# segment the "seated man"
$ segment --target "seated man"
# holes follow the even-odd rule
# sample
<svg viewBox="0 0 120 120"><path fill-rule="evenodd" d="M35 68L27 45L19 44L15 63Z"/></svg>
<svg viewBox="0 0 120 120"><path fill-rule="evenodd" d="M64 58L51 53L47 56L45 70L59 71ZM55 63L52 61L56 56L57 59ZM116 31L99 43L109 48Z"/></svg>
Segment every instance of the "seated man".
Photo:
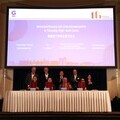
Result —
<svg viewBox="0 0 120 120"><path fill-rule="evenodd" d="M66 88L67 90L71 90L72 88L71 84L68 82L67 77L64 77L62 82L60 86L60 90L62 88Z"/></svg>
<svg viewBox="0 0 120 120"><path fill-rule="evenodd" d="M48 78L47 82L45 84L45 88L50 88L48 89L53 90L53 87L52 78Z"/></svg>
<svg viewBox="0 0 120 120"><path fill-rule="evenodd" d="M37 82L37 77L35 76L34 75L32 80L28 85L28 89L32 88L36 88L36 90L40 90L39 89Z"/></svg>
<svg viewBox="0 0 120 120"><path fill-rule="evenodd" d="M82 79L78 82L78 88L82 88L84 91L86 88L86 84L84 78L80 78Z"/></svg>

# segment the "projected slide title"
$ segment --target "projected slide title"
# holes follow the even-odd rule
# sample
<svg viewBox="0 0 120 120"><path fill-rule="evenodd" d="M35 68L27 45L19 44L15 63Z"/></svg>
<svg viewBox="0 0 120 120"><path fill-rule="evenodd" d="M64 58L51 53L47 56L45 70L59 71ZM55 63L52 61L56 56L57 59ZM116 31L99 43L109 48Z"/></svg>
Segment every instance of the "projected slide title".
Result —
<svg viewBox="0 0 120 120"><path fill-rule="evenodd" d="M8 18L8 27L7 60L7 66L115 66L115 56L114 39L113 8L99 8L77 9L28 9L10 8Z"/></svg>
<svg viewBox="0 0 120 120"><path fill-rule="evenodd" d="M96 8L92 9L10 9L9 12L9 20L15 20L19 19L21 20L30 19L34 20L38 19L42 20L46 19L53 20L53 19L58 20L56 19L60 20L65 19L63 20L68 19L73 19L77 20L78 19L83 20L81 19L88 20L92 20L90 19L99 20L109 20L109 19L113 20L113 9L109 8L103 8L99 9L101 8L95 9Z"/></svg>

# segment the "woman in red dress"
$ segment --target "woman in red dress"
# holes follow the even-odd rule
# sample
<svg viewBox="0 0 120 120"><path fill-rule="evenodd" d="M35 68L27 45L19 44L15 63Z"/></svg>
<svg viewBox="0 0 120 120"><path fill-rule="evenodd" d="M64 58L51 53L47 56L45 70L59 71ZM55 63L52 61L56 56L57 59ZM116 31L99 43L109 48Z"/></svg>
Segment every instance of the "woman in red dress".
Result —
<svg viewBox="0 0 120 120"><path fill-rule="evenodd" d="M29 83L28 88L28 89L32 88L36 88L37 91L39 88L37 84L37 77L35 76L33 76L33 78L31 82Z"/></svg>
<svg viewBox="0 0 120 120"><path fill-rule="evenodd" d="M48 78L47 82L45 83L45 87L51 89L49 90L53 90L53 87L52 78Z"/></svg>
<svg viewBox="0 0 120 120"><path fill-rule="evenodd" d="M78 88L83 88L84 91L86 88L86 84L84 78L81 78L80 82L78 82Z"/></svg>

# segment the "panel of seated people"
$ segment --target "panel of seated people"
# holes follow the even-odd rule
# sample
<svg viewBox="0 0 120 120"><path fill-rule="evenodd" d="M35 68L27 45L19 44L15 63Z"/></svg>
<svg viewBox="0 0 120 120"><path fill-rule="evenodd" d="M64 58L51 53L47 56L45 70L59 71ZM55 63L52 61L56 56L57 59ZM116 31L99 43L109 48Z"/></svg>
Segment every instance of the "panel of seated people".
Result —
<svg viewBox="0 0 120 120"><path fill-rule="evenodd" d="M59 71L59 75L55 78L50 74L49 75L49 70L46 66L43 71L44 71L44 74L43 74L39 76L36 72L36 67L34 67L31 69L31 73L28 73L26 77L26 89L29 90L91 90L93 89L93 85L92 76L89 74L87 77L87 81L82 77L79 75L78 74L77 70L75 69L73 69L73 73L68 79L64 73L64 71Z"/></svg>

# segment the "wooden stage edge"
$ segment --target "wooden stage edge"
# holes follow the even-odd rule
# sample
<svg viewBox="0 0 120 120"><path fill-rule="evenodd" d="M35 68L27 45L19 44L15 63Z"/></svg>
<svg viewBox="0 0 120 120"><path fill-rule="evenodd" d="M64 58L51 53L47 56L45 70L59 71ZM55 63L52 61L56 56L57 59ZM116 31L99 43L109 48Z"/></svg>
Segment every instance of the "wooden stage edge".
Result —
<svg viewBox="0 0 120 120"><path fill-rule="evenodd" d="M41 120L39 119L44 120L120 120L120 112L95 112L97 113L89 112L82 112L84 113L80 112L20 112L22 113L18 112L14 112L16 113L10 112L0 112L0 120L29 120L27 119L32 120Z"/></svg>

